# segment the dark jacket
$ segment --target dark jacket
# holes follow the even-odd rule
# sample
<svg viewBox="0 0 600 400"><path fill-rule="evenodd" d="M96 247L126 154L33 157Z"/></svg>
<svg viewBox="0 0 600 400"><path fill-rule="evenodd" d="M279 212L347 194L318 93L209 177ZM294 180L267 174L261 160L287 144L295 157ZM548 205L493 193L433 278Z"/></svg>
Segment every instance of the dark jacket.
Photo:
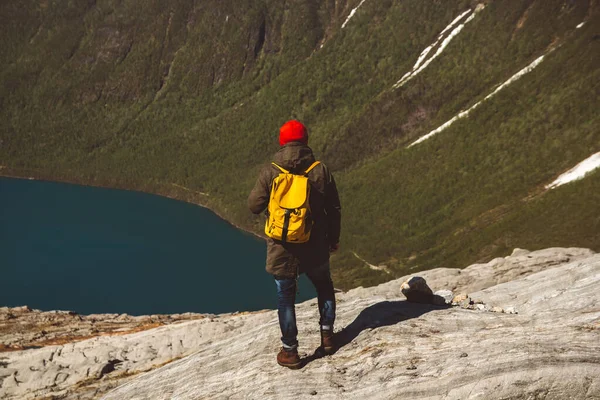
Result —
<svg viewBox="0 0 600 400"><path fill-rule="evenodd" d="M340 234L341 210L338 193L334 179L327 167L322 162L309 172L308 176L311 187L309 202L314 223L309 242L299 244L287 244L267 237L267 252L266 271L279 278L292 278L301 273L323 264L329 260L329 247L338 243ZM303 173L315 160L312 150L308 146L298 142L290 142L280 148L273 158L273 162L293 173ZM267 208L269 200L271 187L273 180L280 172L274 165L270 164L262 168L257 181L248 198L248 206L253 213L259 214Z"/></svg>

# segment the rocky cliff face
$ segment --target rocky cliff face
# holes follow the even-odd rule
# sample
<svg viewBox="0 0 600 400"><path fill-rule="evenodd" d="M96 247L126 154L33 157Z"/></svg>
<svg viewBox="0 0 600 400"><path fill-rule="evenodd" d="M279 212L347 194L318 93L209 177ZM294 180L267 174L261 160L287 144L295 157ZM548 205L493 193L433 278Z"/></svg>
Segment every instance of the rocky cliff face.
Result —
<svg viewBox="0 0 600 400"><path fill-rule="evenodd" d="M322 357L317 350L319 343L316 302L312 299L297 306L301 350L306 363L300 371L293 371L279 367L274 360L280 342L276 311L212 316L119 336L101 336L72 343L4 353L0 355L0 399L63 398L147 399L246 398L397 398L401 396L416 399L596 399L600 398L600 294L600 255L587 250L554 248L535 252L516 250L511 256L459 270L437 269L420 274L434 290L452 290L456 296L454 306L408 302L401 292L403 278L370 288L358 288L338 295L337 341L341 346L334 355Z"/></svg>

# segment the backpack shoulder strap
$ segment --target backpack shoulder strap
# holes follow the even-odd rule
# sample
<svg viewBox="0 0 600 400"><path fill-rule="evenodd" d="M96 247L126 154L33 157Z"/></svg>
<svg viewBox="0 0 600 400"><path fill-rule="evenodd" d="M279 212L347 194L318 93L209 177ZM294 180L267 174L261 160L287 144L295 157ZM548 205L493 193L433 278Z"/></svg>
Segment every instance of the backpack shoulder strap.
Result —
<svg viewBox="0 0 600 400"><path fill-rule="evenodd" d="M273 162L271 164L281 171L281 172L285 173L289 173L289 171L283 168L277 164Z"/></svg>
<svg viewBox="0 0 600 400"><path fill-rule="evenodd" d="M320 164L320 161L315 161L310 167L305 170L304 174L307 175L308 175L308 173L318 165Z"/></svg>

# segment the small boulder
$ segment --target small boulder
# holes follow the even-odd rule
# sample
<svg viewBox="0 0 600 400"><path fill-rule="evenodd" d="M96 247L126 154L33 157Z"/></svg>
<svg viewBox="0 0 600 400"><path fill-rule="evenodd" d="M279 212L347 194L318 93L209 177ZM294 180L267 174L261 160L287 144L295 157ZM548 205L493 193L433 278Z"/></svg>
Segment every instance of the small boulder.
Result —
<svg viewBox="0 0 600 400"><path fill-rule="evenodd" d="M459 305L459 306L466 309L473 309L474 307L474 305L473 300L468 297L457 304Z"/></svg>
<svg viewBox="0 0 600 400"><path fill-rule="evenodd" d="M476 303L466 294L459 294L453 298L451 305L454 306L458 306L462 308L469 309L475 309L474 304Z"/></svg>
<svg viewBox="0 0 600 400"><path fill-rule="evenodd" d="M13 312L18 313L28 313L32 311L32 310L29 306L25 305L24 306L14 307L12 310Z"/></svg>
<svg viewBox="0 0 600 400"><path fill-rule="evenodd" d="M434 304L442 306L451 304L453 300L454 296L453 292L449 290L438 290L440 291L436 291L433 295L433 302Z"/></svg>
<svg viewBox="0 0 600 400"><path fill-rule="evenodd" d="M433 303L433 293L431 289L427 284L424 278L416 276L411 278L403 283L402 282L401 289L402 293L406 296L407 300L411 302L424 303Z"/></svg>
<svg viewBox="0 0 600 400"><path fill-rule="evenodd" d="M120 314L116 319L116 320L121 321L126 321L130 319L130 316L128 314L124 313L122 314Z"/></svg>
<svg viewBox="0 0 600 400"><path fill-rule="evenodd" d="M530 251L525 249L515 248L511 254L510 258L511 257L514 257L523 256L528 254L531 253Z"/></svg>
<svg viewBox="0 0 600 400"><path fill-rule="evenodd" d="M466 300L470 300L468 295L466 294L459 294L453 297L452 302L453 305L457 305Z"/></svg>

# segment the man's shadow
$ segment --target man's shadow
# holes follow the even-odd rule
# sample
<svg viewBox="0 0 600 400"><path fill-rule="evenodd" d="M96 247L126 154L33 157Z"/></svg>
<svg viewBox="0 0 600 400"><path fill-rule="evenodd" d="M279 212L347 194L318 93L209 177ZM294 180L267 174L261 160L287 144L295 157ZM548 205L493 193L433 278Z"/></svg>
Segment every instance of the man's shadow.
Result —
<svg viewBox="0 0 600 400"><path fill-rule="evenodd" d="M405 301L383 301L368 307L361 311L354 321L340 331L334 334L335 350L328 355L334 354L343 347L350 343L363 331L367 329L373 329L385 326L395 325L400 322L419 317L424 314L431 311L452 308L449 305L441 306L430 304L424 304ZM327 355L320 346L313 354L308 356L303 359L303 367L315 360Z"/></svg>

